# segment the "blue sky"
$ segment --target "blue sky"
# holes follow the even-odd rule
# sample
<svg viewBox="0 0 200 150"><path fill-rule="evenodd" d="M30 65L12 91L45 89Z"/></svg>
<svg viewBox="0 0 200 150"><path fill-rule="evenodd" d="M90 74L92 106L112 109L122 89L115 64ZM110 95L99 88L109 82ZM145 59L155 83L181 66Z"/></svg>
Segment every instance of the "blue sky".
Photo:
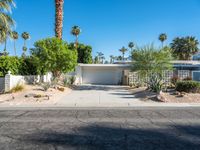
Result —
<svg viewBox="0 0 200 150"><path fill-rule="evenodd" d="M70 33L71 27L76 24L82 28L82 33L79 39L81 43L90 44L93 48L93 55L96 55L96 52L101 51L108 57L110 55L120 55L118 50L123 46L127 46L129 41L134 41L139 46L146 44L155 43L155 45L160 46L160 44L157 38L160 33L167 33L169 38L167 42L170 43L173 38L177 36L185 36L190 35L195 36L200 40L200 0L65 0L64 7L64 31L63 36L64 40L70 42L74 41L74 37ZM20 34L24 31L29 32L31 36L31 40L28 41L28 48L33 47L33 43L37 40L48 37L54 36L54 17L55 15L54 0L15 0L17 8L13 10L12 15L16 22L16 29ZM18 55L21 55L23 41L20 39L17 43ZM8 51L13 55L13 45L12 41L8 41ZM3 49L2 45L0 49Z"/></svg>

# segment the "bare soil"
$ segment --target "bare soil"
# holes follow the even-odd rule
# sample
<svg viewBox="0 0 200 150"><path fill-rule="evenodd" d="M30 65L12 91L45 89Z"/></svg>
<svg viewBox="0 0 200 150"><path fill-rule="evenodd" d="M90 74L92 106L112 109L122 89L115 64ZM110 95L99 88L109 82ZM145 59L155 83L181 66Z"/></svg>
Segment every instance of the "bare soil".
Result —
<svg viewBox="0 0 200 150"><path fill-rule="evenodd" d="M48 104L53 105L51 104L56 105L59 100L62 96L68 95L71 91L71 89L69 88L63 88L65 89L64 92L62 92L53 88L51 88L47 91L44 91L42 87L37 85L25 85L23 91L15 93L1 94L0 97L0 104L17 105L22 105L20 104L29 105L44 105ZM35 98L34 95L38 95L42 97L39 98Z"/></svg>
<svg viewBox="0 0 200 150"><path fill-rule="evenodd" d="M166 99L165 103L200 103L200 94L188 93L186 93L182 96L176 94L176 91L172 90L168 92L165 92L161 95ZM143 101L149 102L151 101L156 102L160 102L162 101L158 101L157 96L157 94L149 91L144 88L130 88L129 90L132 92L135 97L141 99Z"/></svg>

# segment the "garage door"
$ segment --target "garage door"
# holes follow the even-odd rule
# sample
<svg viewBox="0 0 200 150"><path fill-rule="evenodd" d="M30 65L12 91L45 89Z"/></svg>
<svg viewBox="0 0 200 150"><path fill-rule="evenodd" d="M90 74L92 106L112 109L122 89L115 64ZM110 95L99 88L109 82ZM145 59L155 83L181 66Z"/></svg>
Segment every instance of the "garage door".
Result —
<svg viewBox="0 0 200 150"><path fill-rule="evenodd" d="M91 84L108 85L115 85L119 84L120 80L120 74L114 69L105 68L107 69L101 68L96 69L92 68L83 68L83 83L86 84Z"/></svg>

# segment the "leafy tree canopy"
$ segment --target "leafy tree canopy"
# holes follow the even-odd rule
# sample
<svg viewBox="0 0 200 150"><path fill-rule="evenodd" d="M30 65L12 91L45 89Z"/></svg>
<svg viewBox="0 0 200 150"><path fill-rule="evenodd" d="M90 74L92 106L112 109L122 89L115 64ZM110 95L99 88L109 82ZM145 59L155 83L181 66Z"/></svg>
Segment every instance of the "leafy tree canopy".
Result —
<svg viewBox="0 0 200 150"><path fill-rule="evenodd" d="M77 47L78 57L78 63L89 64L93 63L92 62L92 47L88 45L80 44L79 43ZM76 49L75 45L76 44L73 43L69 44L69 49Z"/></svg>
<svg viewBox="0 0 200 150"><path fill-rule="evenodd" d="M69 49L67 43L57 38L48 38L35 42L35 45L34 43L35 48L31 49L31 53L34 58L39 64L41 68L39 69L44 71L49 71L53 73L54 77L59 77L62 73L66 73L74 70L75 67L77 63L77 52L78 51Z"/></svg>
<svg viewBox="0 0 200 150"><path fill-rule="evenodd" d="M0 76L4 76L9 72L7 71L11 71L12 74L15 75L19 74L19 69L21 64L20 63L20 59L18 57L8 56L1 56L0 59Z"/></svg>

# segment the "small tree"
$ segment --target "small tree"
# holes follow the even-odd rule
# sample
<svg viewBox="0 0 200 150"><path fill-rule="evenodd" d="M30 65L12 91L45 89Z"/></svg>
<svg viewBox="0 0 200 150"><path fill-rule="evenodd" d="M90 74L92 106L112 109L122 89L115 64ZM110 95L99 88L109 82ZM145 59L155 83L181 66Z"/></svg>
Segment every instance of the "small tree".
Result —
<svg viewBox="0 0 200 150"><path fill-rule="evenodd" d="M62 73L66 73L70 71L73 71L77 63L77 51L75 50L70 50L68 47L67 43L57 38L49 38L42 40L38 41L34 44L35 48L31 49L32 58L33 56L38 62L39 63L42 70L49 71L53 73L53 75L55 78L60 77L60 76Z"/></svg>
<svg viewBox="0 0 200 150"><path fill-rule="evenodd" d="M134 59L133 65L132 67L133 71L137 71L139 75L147 85L150 90L154 92L160 92L162 89L164 84L163 81L163 71L170 70L172 69L172 65L170 62L172 59L170 51L158 50L152 45L151 46L147 46L142 48L138 48L134 51L132 52L132 56Z"/></svg>

